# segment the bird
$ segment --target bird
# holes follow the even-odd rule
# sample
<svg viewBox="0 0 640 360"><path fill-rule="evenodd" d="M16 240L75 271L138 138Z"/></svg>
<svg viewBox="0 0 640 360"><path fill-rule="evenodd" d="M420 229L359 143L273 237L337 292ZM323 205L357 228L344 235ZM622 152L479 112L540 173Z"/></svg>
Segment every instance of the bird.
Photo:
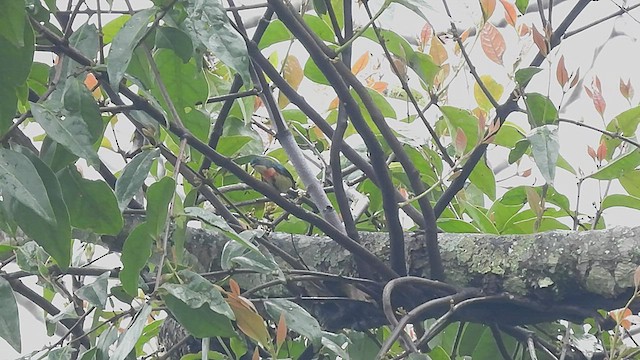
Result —
<svg viewBox="0 0 640 360"><path fill-rule="evenodd" d="M290 172L280 163L274 158L266 156L256 156L249 163L261 176L262 180L275 188L282 193L286 193L291 188L295 186L295 182Z"/></svg>

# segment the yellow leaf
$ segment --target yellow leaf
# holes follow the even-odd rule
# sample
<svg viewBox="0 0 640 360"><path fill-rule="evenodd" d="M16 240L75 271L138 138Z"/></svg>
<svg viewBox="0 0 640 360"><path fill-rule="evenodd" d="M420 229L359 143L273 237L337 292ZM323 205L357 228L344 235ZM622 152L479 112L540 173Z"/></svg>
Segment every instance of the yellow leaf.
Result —
<svg viewBox="0 0 640 360"><path fill-rule="evenodd" d="M356 75L364 69L367 65L369 61L370 55L370 51L365 51L367 52L363 53L353 65L352 68L352 72L355 76Z"/></svg>
<svg viewBox="0 0 640 360"><path fill-rule="evenodd" d="M302 68L297 58L293 55L289 55L285 60L283 68L283 77L288 84L295 90L297 90L304 76ZM289 100L280 92L278 99L278 104L280 108L284 108L289 104Z"/></svg>
<svg viewBox="0 0 640 360"><path fill-rule="evenodd" d="M101 141L101 143L100 147L109 149L110 150L115 151L109 139L105 137L103 137Z"/></svg>
<svg viewBox="0 0 640 360"><path fill-rule="evenodd" d="M236 319L236 323L238 327L243 333L259 343L264 347L270 347L270 337L264 320L250 305L250 301L240 296L233 294L229 294L229 296L226 300L234 313Z"/></svg>
<svg viewBox="0 0 640 360"><path fill-rule="evenodd" d="M503 94L504 88L501 84L497 83L490 75L482 75L480 78L482 82L485 86L493 98L495 100L499 102L500 98ZM478 83L474 83L474 97L479 107L487 112L494 107L493 106L486 95L482 90Z"/></svg>
<svg viewBox="0 0 640 360"><path fill-rule="evenodd" d="M327 109L328 110L333 110L338 108L340 102L338 97L335 97L330 103Z"/></svg>
<svg viewBox="0 0 640 360"><path fill-rule="evenodd" d="M444 46L438 37L434 36L431 41L431 46L429 54L437 65L442 65L448 58L448 54Z"/></svg>
<svg viewBox="0 0 640 360"><path fill-rule="evenodd" d="M494 11L496 6L496 1L494 0L480 0L480 3L484 21L486 21L490 18Z"/></svg>

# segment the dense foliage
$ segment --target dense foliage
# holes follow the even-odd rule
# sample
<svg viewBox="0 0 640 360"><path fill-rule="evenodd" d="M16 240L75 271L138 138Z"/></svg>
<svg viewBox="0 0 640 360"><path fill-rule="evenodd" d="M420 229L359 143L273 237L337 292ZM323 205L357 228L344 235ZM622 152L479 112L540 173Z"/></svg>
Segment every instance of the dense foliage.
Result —
<svg viewBox="0 0 640 360"><path fill-rule="evenodd" d="M628 5L586 24L579 17L593 5L589 0L546 2L480 0L467 3L474 24L463 26L448 2L319 0L294 4L281 0L245 5L208 0L154 0L145 6L127 1L68 0L4 0L0 17L0 228L4 235L0 248L0 337L19 353L30 336L20 323L15 293L45 311L47 331L54 341L26 357L61 359L203 358L344 359L403 358L413 359L580 358L594 351L611 359L631 358L639 351L624 340L631 322L629 305L609 316L506 293L484 282L472 288L447 282L447 265L441 258L437 232L514 235L556 230L604 229L607 208L640 209L640 151L635 140L640 114L631 79L620 79L616 95L601 85L619 81L594 73L584 79L563 46L609 20L627 16L639 5ZM346 275L339 266L324 273L268 240L272 232L299 234L328 236L353 256L358 272ZM185 243L195 226L223 234L227 242L211 264ZM406 233L417 233L426 243L428 277L407 277ZM601 135L597 146L560 138L559 127L583 127ZM559 151L565 141L581 147L594 166L585 170ZM315 304L330 304L341 314L354 313L340 324L351 329L334 329ZM420 24L421 32L410 37L398 31L403 20L382 21L393 10ZM588 121L568 119L564 109L576 99L589 99ZM362 245L362 231L386 232L384 254ZM578 182L570 191L557 185L557 172ZM607 109L607 98L626 98L628 108ZM248 286L245 274L260 274L270 281ZM532 326L536 314L556 321ZM497 316L502 306L510 309L509 322ZM594 209L579 201L596 193ZM25 285L26 279L38 277L38 284ZM203 347L210 353L186 355ZM489 312L468 311L478 304ZM387 324L376 324L376 311Z"/></svg>

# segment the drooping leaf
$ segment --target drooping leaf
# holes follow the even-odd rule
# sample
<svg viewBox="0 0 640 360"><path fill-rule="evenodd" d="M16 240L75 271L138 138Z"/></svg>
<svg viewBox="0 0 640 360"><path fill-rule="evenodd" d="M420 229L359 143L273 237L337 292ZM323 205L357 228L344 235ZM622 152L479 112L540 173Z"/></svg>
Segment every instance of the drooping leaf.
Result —
<svg viewBox="0 0 640 360"><path fill-rule="evenodd" d="M489 92L494 100L498 103L503 92L504 87L493 79L490 75L482 75L480 78L485 87ZM474 96L477 103L479 107L486 111L492 110L493 106L489 99L485 94L477 82L474 85Z"/></svg>
<svg viewBox="0 0 640 360"><path fill-rule="evenodd" d="M555 178L555 172L559 151L558 127L554 125L543 125L532 130L532 134L528 136L529 141L531 144L531 150L535 163L548 184L552 186Z"/></svg>
<svg viewBox="0 0 640 360"><path fill-rule="evenodd" d="M100 161L96 152L93 148L92 136L86 123L78 112L69 113L64 120L56 113L55 109L48 105L44 104L31 103L31 108L34 118L44 129L49 137L53 140L62 145L72 153L77 156L86 159L88 163L96 168L99 167Z"/></svg>
<svg viewBox="0 0 640 360"><path fill-rule="evenodd" d="M113 89L118 89L123 76L126 71L135 49L146 34L148 30L147 28L150 20L158 11L155 7L140 11L133 15L116 34L111 45L109 53L107 57L107 71L109 78L110 84Z"/></svg>
<svg viewBox="0 0 640 360"><path fill-rule="evenodd" d="M297 58L293 55L288 55L284 61L283 70L283 77L286 82L295 90L297 90L304 77L303 70ZM281 109L285 107L289 103L289 99L280 92L278 99L278 105Z"/></svg>
<svg viewBox="0 0 640 360"><path fill-rule="evenodd" d="M0 312L0 338L4 339L16 352L21 353L21 344L20 323L18 313L17 303L11 286L7 280L3 277L0 277L0 308L3 308Z"/></svg>
<svg viewBox="0 0 640 360"><path fill-rule="evenodd" d="M8 0L3 3L3 10L0 14L0 37L1 37L7 40L15 47L23 47L25 44L24 39L25 23L27 23L26 10L25 4L23 0Z"/></svg>
<svg viewBox="0 0 640 360"><path fill-rule="evenodd" d="M479 0L482 13L483 17L483 19L485 22L491 17L494 12L496 5L496 0Z"/></svg>
<svg viewBox="0 0 640 360"><path fill-rule="evenodd" d="M233 231L227 222L220 216L210 211L208 211L199 207L188 207L184 209L185 215L197 218L206 223L217 228L230 238L238 242L248 248L259 253L259 249L252 243Z"/></svg>
<svg viewBox="0 0 640 360"><path fill-rule="evenodd" d="M62 269L66 269L69 265L71 258L71 228L68 211L64 201L59 183L54 173L32 152L20 147L22 154L26 156L36 169L38 178L42 179L44 186L54 214L54 221L50 222L43 219L30 208L12 198L12 212L13 218L27 236L37 242L58 264Z"/></svg>
<svg viewBox="0 0 640 360"><path fill-rule="evenodd" d="M271 318L275 320L284 315L288 329L307 337L315 346L319 346L322 338L322 333L321 328L317 320L312 316L303 308L294 302L284 299L271 299L264 302L265 309Z"/></svg>
<svg viewBox="0 0 640 360"><path fill-rule="evenodd" d="M415 52L409 57L408 64L410 68L414 70L419 77L428 87L432 87L434 84L434 80L437 75L441 69L441 67L437 65L431 57L432 56L419 52Z"/></svg>
<svg viewBox="0 0 640 360"><path fill-rule="evenodd" d="M496 183L495 176L492 169L487 165L484 159L481 159L478 163L474 168L469 176L469 180L479 189L492 200L495 200L496 194Z"/></svg>
<svg viewBox="0 0 640 360"><path fill-rule="evenodd" d="M119 207L122 211L127 206L129 202L142 186L149 173L149 171L154 160L159 156L160 150L157 149L143 151L134 157L125 167L122 172L122 175L117 179L115 187L115 192Z"/></svg>
<svg viewBox="0 0 640 360"><path fill-rule="evenodd" d="M227 302L235 314L236 324L243 333L263 346L268 348L270 345L270 338L265 321L257 312L255 308L250 301L239 295L229 293L227 298Z"/></svg>
<svg viewBox="0 0 640 360"><path fill-rule="evenodd" d="M544 125L557 123L556 122L558 118L558 113L557 109L551 100L547 96L537 93L527 93L525 96L525 103L527 107L528 119L532 128L538 127Z"/></svg>
<svg viewBox="0 0 640 360"><path fill-rule="evenodd" d="M105 272L99 276L92 282L85 285L76 290L75 293L80 299L87 301L90 305L95 306L101 309L105 307L107 300L108 296L107 289L110 272Z"/></svg>
<svg viewBox="0 0 640 360"><path fill-rule="evenodd" d="M72 166L58 173L58 178L61 184L63 196L67 205L72 226L78 228L90 230L98 234L117 235L123 227L124 223L115 195L109 185L103 181L84 179L80 173Z"/></svg>
<svg viewBox="0 0 640 360"><path fill-rule="evenodd" d="M187 13L187 17L184 24L189 31L191 36L195 36L211 52L224 63L235 70L241 77L245 85L251 84L251 79L249 71L249 61L248 52L243 38L231 25L227 16L226 11L220 2L216 1L208 1L188 0L185 5L185 9Z"/></svg>
<svg viewBox="0 0 640 360"><path fill-rule="evenodd" d="M490 23L486 23L483 28L480 34L480 39L482 48L489 59L497 64L502 65L503 63L503 56L506 49L506 44L504 38L498 29Z"/></svg>
<svg viewBox="0 0 640 360"><path fill-rule="evenodd" d="M55 215L46 191L45 185L39 175L34 166L25 155L8 149L0 149L0 188L4 196L10 196L35 212L39 217L48 222L55 223Z"/></svg>
<svg viewBox="0 0 640 360"><path fill-rule="evenodd" d="M181 270L177 275L183 280L184 284L173 284L167 283L162 285L162 289L191 308L196 309L204 305L208 306L210 310L222 315L231 320L236 320L233 312L223 297L219 287L215 286L210 282L201 276L188 270Z"/></svg>
<svg viewBox="0 0 640 360"><path fill-rule="evenodd" d="M185 329L194 336L199 338L214 337L218 336L225 337L231 337L237 335L231 322L227 316L214 312L205 304L198 308L194 309L189 306L179 299L169 294L161 293L161 297L172 314Z"/></svg>
<svg viewBox="0 0 640 360"><path fill-rule="evenodd" d="M137 296L138 280L140 272L146 265L152 253L152 247L154 239L151 235L148 223L142 223L132 230L124 242L121 259L124 268L120 271L119 276L123 288L130 296Z"/></svg>
<svg viewBox="0 0 640 360"><path fill-rule="evenodd" d="M166 226L170 226L165 222L167 222L168 207L171 200L174 197L176 184L172 177L165 177L151 185L146 192L147 200L147 206L146 221L148 224L148 230L151 231L151 236L158 238L162 233Z"/></svg>
<svg viewBox="0 0 640 360"><path fill-rule="evenodd" d="M194 58L185 64L173 51L166 49L158 49L153 56L156 62L164 84L173 104L177 108L179 115L186 116L184 109L194 107L196 103L206 100L208 93L208 87L206 79L202 71L198 69ZM152 93L158 98L165 109L169 109L163 98L158 84L152 88Z"/></svg>
<svg viewBox="0 0 640 360"><path fill-rule="evenodd" d="M146 303L137 314L134 321L132 323L121 337L116 348L109 358L112 360L124 360L134 348L138 340L141 335L148 318L152 310L151 306Z"/></svg>
<svg viewBox="0 0 640 360"><path fill-rule="evenodd" d="M165 48L173 50L176 55L186 64L193 55L193 45L190 37L182 30L174 27L162 26L157 28L156 33L155 44L157 48Z"/></svg>

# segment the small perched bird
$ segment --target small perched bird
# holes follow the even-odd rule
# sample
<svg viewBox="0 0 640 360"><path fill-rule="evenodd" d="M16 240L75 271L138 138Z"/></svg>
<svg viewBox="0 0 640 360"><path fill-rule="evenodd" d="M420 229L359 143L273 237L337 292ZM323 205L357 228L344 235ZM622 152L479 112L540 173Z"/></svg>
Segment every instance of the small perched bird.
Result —
<svg viewBox="0 0 640 360"><path fill-rule="evenodd" d="M286 193L290 188L294 187L295 183L292 175L283 165L273 158L265 156L257 156L251 160L249 164L261 175L263 181L271 185L282 193Z"/></svg>

